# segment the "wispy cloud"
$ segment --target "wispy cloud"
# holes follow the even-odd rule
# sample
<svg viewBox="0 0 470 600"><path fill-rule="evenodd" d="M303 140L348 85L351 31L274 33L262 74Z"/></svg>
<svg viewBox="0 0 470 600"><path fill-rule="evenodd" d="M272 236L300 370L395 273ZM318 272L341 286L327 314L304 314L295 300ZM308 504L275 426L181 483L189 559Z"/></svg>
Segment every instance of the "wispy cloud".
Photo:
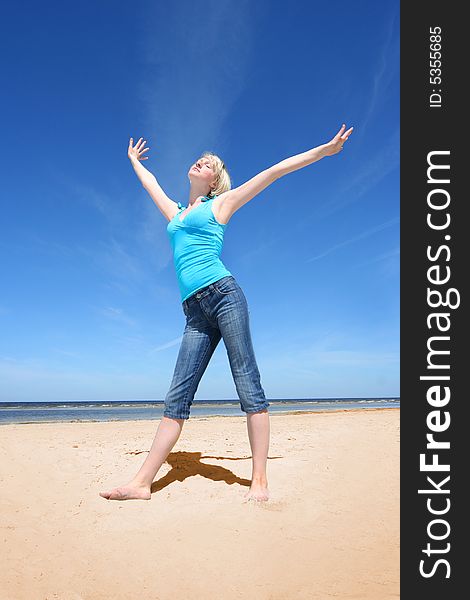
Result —
<svg viewBox="0 0 470 600"><path fill-rule="evenodd" d="M127 249L120 242L113 238L108 241L100 240L99 248L99 252L88 251L90 258L102 269L115 278L136 281L141 281L144 277L143 267L142 262Z"/></svg>
<svg viewBox="0 0 470 600"><path fill-rule="evenodd" d="M119 195L106 193L102 190L97 189L89 184L76 181L69 181L62 176L62 182L69 191L73 198L90 205L100 213L112 231L121 229L126 222L126 213L124 203L122 199Z"/></svg>
<svg viewBox="0 0 470 600"><path fill-rule="evenodd" d="M381 96L385 94L390 83L397 74L399 67L399 39L397 35L394 35L394 30L398 21L398 8L395 13L391 15L390 20L386 23L386 27L383 37L383 44L377 53L378 59L377 67L374 72L370 93L368 96L369 100L365 110L365 115L361 121L361 125L360 129L361 133L366 131L368 123L376 111L377 107L381 104Z"/></svg>
<svg viewBox="0 0 470 600"><path fill-rule="evenodd" d="M65 203L79 203L84 209L96 213L103 231L101 239L93 247L88 244L81 243L80 230L74 233L76 239L67 246L50 239L42 239L36 234L29 233L30 243L34 243L42 252L59 253L68 257L78 253L87 258L104 273L114 280L133 281L151 280L156 273L166 268L171 260L171 251L165 229L165 220L137 181L135 195L138 199L127 197L109 177L104 185L113 189L103 190L50 167L49 175L55 183L55 187Z"/></svg>
<svg viewBox="0 0 470 600"><path fill-rule="evenodd" d="M182 340L182 336L179 337L174 339L170 341L158 346L154 348L149 351L149 354L152 354L180 344Z"/></svg>
<svg viewBox="0 0 470 600"><path fill-rule="evenodd" d="M339 249L371 236L378 232L383 230L396 224L400 221L397 217L369 229L357 235L342 242L338 243L319 254L307 259L305 262L311 262L322 258L330 254Z"/></svg>
<svg viewBox="0 0 470 600"><path fill-rule="evenodd" d="M385 261L388 261L392 259L396 259L400 254L400 247L396 247L391 250L387 252L379 254L365 261L361 261L361 262L351 266L353 268L357 268L370 265L371 264L377 263Z"/></svg>
<svg viewBox="0 0 470 600"><path fill-rule="evenodd" d="M399 167L400 155L400 133L398 128L387 139L383 140L381 146L367 161L361 162L356 162L357 168L357 174L349 178L343 177L344 184L338 187L334 194L333 198L330 202L325 204L324 209L321 216L327 216L359 200L379 183L390 173Z"/></svg>
<svg viewBox="0 0 470 600"><path fill-rule="evenodd" d="M344 183L332 183L331 199L315 205L309 214L303 214L302 218L291 221L292 225L283 226L279 235L272 235L270 239L255 247L250 248L247 252L240 256L241 260L250 261L256 256L269 251L284 240L287 232L294 232L300 234L302 230L311 227L312 223L318 224L322 220L330 217L347 206L359 202L363 196L375 187L390 173L399 167L399 130L397 129L389 138L384 140L380 149L367 160L358 163L357 174L349 178L344 174L337 180ZM305 197L305 204L308 205L310 201Z"/></svg>
<svg viewBox="0 0 470 600"><path fill-rule="evenodd" d="M140 86L139 95L143 108L142 120L145 133L136 129L133 138L145 135L151 150L146 166L151 170L154 164L158 170L157 177L170 197L184 199L188 192L187 171L191 162L205 149L223 153L226 142L219 132L237 99L247 84L249 66L255 32L254 13L256 9L248 0L235 2L211 2L202 9L200 3L155 3L142 13L142 38L140 42L140 52L144 62L144 76Z"/></svg>
<svg viewBox="0 0 470 600"><path fill-rule="evenodd" d="M99 309L99 313L103 316L114 321L117 321L121 323L125 324L129 326L136 326L137 321L128 316L123 309L115 307L108 307L110 306Z"/></svg>

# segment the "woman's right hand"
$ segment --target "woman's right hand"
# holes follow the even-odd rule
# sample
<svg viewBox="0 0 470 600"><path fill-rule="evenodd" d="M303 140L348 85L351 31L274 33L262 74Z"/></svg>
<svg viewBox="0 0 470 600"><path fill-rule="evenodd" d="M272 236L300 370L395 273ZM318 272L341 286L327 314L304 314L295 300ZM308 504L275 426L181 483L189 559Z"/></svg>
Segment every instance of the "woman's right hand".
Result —
<svg viewBox="0 0 470 600"><path fill-rule="evenodd" d="M129 159L133 160L135 159L139 161L146 160L148 159L148 156L141 156L150 149L145 147L146 141L141 137L133 147L133 138L131 137L129 141L128 151L128 155Z"/></svg>

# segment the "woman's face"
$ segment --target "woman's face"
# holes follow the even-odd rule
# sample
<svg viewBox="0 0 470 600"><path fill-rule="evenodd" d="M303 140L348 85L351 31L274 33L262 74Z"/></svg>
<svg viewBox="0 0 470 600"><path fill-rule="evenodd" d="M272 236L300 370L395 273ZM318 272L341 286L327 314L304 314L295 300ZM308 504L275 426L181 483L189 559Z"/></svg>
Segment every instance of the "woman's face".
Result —
<svg viewBox="0 0 470 600"><path fill-rule="evenodd" d="M210 159L205 157L199 159L193 164L189 170L188 175L190 181L197 180L205 183L210 191L211 184L214 182L214 173Z"/></svg>

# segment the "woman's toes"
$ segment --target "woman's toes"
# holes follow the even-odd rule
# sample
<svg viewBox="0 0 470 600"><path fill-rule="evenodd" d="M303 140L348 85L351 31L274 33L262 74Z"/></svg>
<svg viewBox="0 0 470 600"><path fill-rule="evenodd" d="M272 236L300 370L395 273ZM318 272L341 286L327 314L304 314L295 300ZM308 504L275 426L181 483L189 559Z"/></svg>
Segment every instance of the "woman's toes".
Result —
<svg viewBox="0 0 470 600"><path fill-rule="evenodd" d="M120 488L115 488L117 489L113 489L109 497L110 500L121 500L127 498L128 494L127 493L123 493Z"/></svg>
<svg viewBox="0 0 470 600"><path fill-rule="evenodd" d="M111 500L121 499L125 496L117 489L113 489L112 491L108 492L100 492L100 495L105 498Z"/></svg>
<svg viewBox="0 0 470 600"><path fill-rule="evenodd" d="M151 493L149 489L145 488L137 488L131 487L125 486L127 487L115 488L109 492L100 492L100 496L101 496L109 500L125 500L136 499L151 500Z"/></svg>

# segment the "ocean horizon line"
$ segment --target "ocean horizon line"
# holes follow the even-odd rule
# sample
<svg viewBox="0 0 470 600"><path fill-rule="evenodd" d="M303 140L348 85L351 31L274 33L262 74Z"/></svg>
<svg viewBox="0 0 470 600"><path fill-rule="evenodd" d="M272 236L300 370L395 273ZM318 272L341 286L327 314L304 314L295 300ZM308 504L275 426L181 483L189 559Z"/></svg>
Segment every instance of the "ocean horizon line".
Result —
<svg viewBox="0 0 470 600"><path fill-rule="evenodd" d="M125 421L155 419L163 417L164 400L108 401L44 401L0 402L0 424L16 423L63 422ZM373 408L399 408L400 401L398 396L388 397L372 397L341 398L292 398L268 399L270 413L277 414L292 412L320 412L340 410L365 410ZM237 399L202 400L194 400L191 407L191 417L226 416L244 416L238 397Z"/></svg>
<svg viewBox="0 0 470 600"><path fill-rule="evenodd" d="M23 401L16 401L0 400L0 407L26 405L69 405L73 404L78 405L114 405L114 406L126 404L164 404L165 400L155 399L126 399L122 400L45 400L37 401L33 400ZM318 402L338 402L399 401L401 396L395 395L388 396L383 395L379 396L330 397L278 398L267 398L268 402L279 403ZM195 399L194 403L201 404L239 403L239 398L224 398L220 399Z"/></svg>

